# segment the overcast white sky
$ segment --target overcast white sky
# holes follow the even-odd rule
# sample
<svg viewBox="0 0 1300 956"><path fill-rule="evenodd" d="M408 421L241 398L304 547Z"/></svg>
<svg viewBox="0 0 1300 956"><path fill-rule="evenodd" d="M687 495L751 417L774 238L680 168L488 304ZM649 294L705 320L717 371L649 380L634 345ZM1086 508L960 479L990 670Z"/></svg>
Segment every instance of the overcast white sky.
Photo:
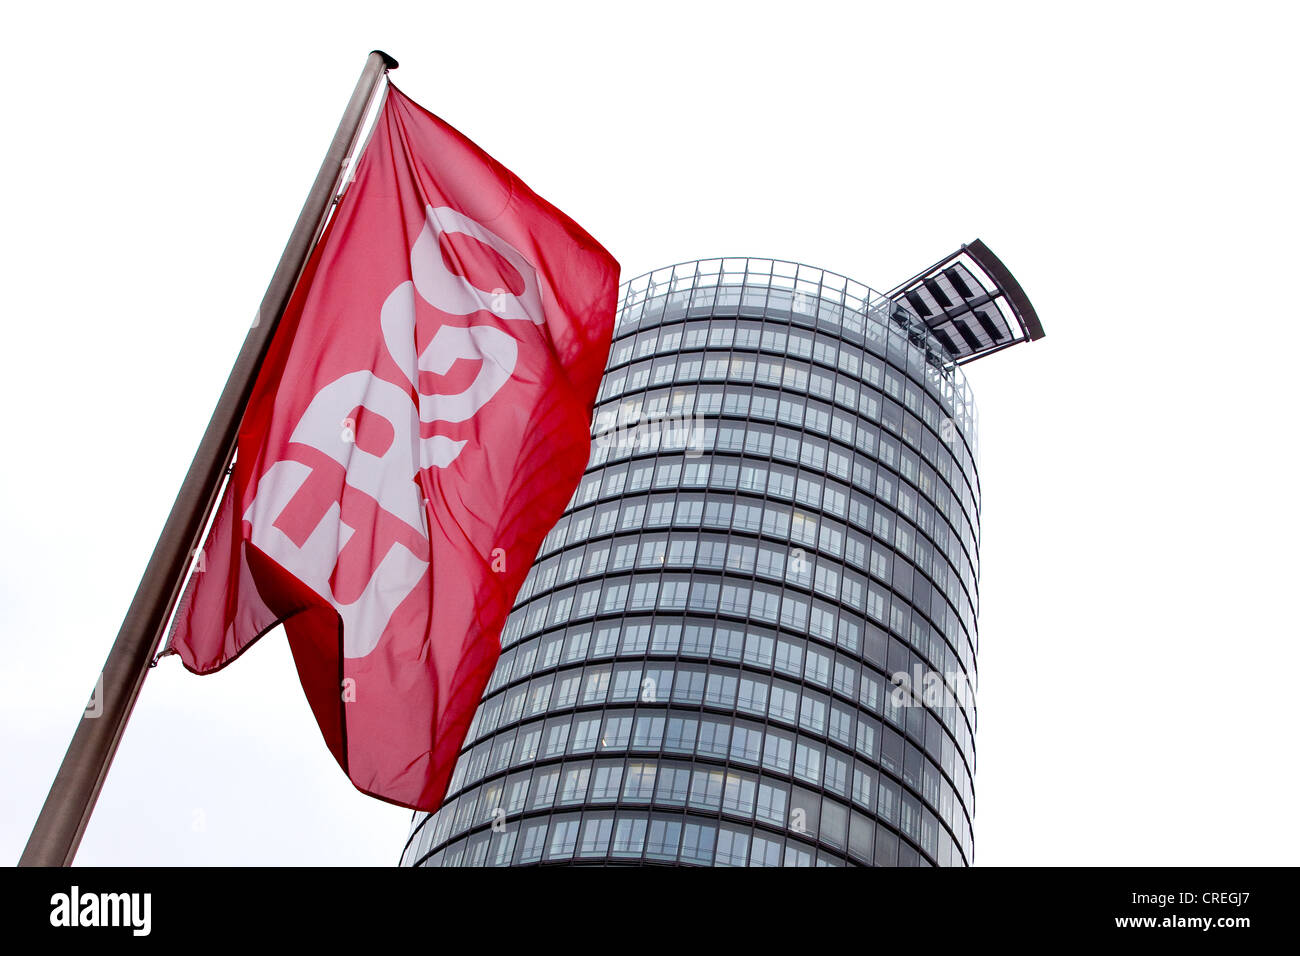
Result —
<svg viewBox="0 0 1300 956"><path fill-rule="evenodd" d="M683 259L738 254L803 260L885 289L977 236L1003 257L1035 303L1048 337L970 366L982 422L984 504L976 837L977 864L1292 864L1300 850L1295 811L1297 634L1294 370L1300 317L1290 292L1297 251L1296 7L1281 4L697 3L677 4L419 4L25 5L7 10L0 48L5 115L0 204L0 642L0 862L16 861L368 50L380 46L402 61L395 83L466 133L604 242L630 276ZM219 675L198 679L169 659L150 675L77 860L85 864L395 864L411 814L355 792L322 743L278 633Z"/></svg>

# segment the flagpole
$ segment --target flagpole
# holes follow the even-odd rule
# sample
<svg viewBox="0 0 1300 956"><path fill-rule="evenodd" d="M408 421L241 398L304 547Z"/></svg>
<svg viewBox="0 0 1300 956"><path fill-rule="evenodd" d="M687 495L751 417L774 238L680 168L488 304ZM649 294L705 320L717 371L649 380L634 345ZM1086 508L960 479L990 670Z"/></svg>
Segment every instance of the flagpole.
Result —
<svg viewBox="0 0 1300 956"><path fill-rule="evenodd" d="M68 866L72 862L165 627L179 595L187 567L215 503L225 473L234 455L238 428L269 343L345 177L352 171L343 167L358 141L366 114L388 71L399 63L384 52L372 50L309 193L157 543L92 694L21 857L19 866Z"/></svg>

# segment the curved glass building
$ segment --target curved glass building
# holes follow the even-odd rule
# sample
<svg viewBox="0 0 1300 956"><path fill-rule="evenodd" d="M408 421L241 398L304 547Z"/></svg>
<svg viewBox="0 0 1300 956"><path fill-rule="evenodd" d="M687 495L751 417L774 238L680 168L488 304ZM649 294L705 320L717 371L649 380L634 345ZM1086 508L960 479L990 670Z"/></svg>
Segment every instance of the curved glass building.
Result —
<svg viewBox="0 0 1300 956"><path fill-rule="evenodd" d="M598 402L591 463L565 514L543 544L502 636L503 651L439 812L416 815L402 861L406 865L652 864L737 866L966 865L973 860L979 517L976 412L961 363L1043 333L1021 288L978 240L886 295L827 271L775 260L725 259L685 263L634 279L624 286L611 355Z"/></svg>

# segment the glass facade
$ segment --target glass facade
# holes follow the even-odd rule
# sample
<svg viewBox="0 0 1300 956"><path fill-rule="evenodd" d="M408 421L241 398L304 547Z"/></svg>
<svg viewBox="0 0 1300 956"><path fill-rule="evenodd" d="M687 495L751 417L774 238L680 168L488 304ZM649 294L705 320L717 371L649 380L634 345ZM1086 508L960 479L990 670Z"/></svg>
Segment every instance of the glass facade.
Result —
<svg viewBox="0 0 1300 956"><path fill-rule="evenodd" d="M684 263L625 283L613 345L597 405L592 459L567 511L544 542L503 632L503 652L470 731L441 810L416 814L401 862L406 865L655 864L728 866L967 865L972 857L979 510L975 405L951 353L906 306L841 276L787 261L728 259Z"/></svg>

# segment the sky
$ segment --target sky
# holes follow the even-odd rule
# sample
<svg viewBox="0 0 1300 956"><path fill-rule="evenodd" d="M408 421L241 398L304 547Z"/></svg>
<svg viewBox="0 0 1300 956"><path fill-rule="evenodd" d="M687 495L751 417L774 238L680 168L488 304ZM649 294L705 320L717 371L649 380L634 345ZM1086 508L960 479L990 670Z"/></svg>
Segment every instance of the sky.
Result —
<svg viewBox="0 0 1300 956"><path fill-rule="evenodd" d="M0 416L0 862L16 862L369 49L382 48L402 62L393 82L470 137L580 223L621 261L625 278L684 259L744 255L804 261L885 290L978 236L1004 260L1035 304L1048 336L968 366L980 413L983 491L976 853L977 865L1284 864L1297 858L1294 676L1300 668L1291 598L1297 568L1293 383L1300 322L1284 281L1297 259L1296 7L1284 4L696 3L643 4L27 4L7 12L0 50L6 121L0 160ZM411 814L355 792L321 742L281 636L273 633L223 673L198 679L170 658L150 673L77 858L83 864L395 865Z"/></svg>

